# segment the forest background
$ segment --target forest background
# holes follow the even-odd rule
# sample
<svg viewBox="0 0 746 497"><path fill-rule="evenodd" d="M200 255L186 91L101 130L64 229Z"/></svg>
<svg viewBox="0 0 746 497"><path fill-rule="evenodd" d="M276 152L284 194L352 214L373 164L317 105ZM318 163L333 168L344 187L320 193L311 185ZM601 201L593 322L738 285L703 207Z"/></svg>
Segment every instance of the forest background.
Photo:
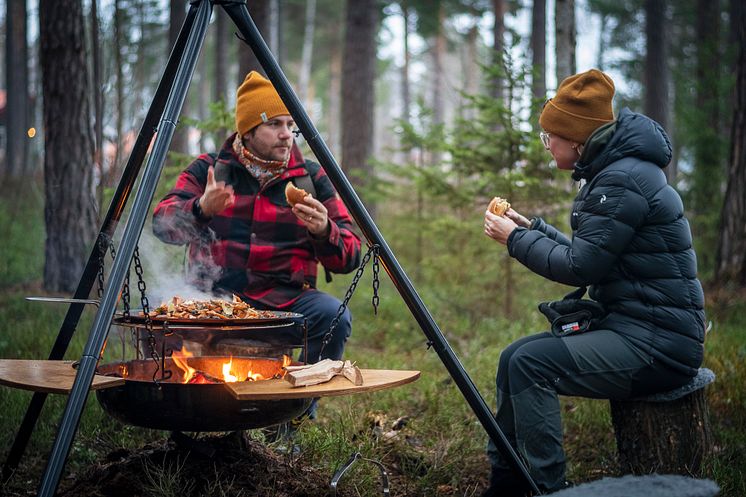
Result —
<svg viewBox="0 0 746 497"><path fill-rule="evenodd" d="M494 373L500 350L516 338L545 327L535 302L558 299L569 289L542 281L508 258L504 249L482 235L483 210L492 195L506 196L520 213L542 216L567 230L567 213L577 185L552 165L538 138L536 111L565 76L594 67L608 71L617 83L615 110L626 106L655 118L670 134L675 155L667 171L669 182L681 193L692 228L711 326L705 362L719 377L708 393L717 447L702 474L719 482L725 495L746 495L746 406L744 362L746 355L746 60L746 13L740 0L558 0L554 1L462 0L269 0L248 3L250 12L328 146L343 167L432 314L490 406L494 404ZM0 67L0 201L0 358L46 358L66 310L24 301L26 294L72 295L186 12L187 1L125 0L6 0L0 13L0 42L4 59ZM346 354L365 367L420 369L424 376L414 385L386 393L324 401L319 422L302 430L303 461L330 473L356 449L393 467L398 495L476 495L486 482L485 435L393 287L383 275L380 312L372 316L369 270L351 304L356 326ZM235 89L249 69L261 69L220 8L216 8L158 190L164 194L192 155L218 147L231 128ZM573 398L562 400L571 477L582 482L617 471L607 403ZM73 476L119 447L133 448L165 434L118 425L90 399L67 468ZM7 485L14 493L37 483L66 398L49 398L20 470ZM183 252L154 243L147 225L140 240L151 299L169 295L182 270ZM29 393L1 388L0 457L5 458L30 399ZM92 316L85 315L66 357L78 359ZM355 489L364 496L375 490L375 475L360 469ZM352 278L340 275L322 288L342 297ZM172 486L189 488L190 476L173 467ZM405 430L380 429L399 419L407 420Z"/></svg>

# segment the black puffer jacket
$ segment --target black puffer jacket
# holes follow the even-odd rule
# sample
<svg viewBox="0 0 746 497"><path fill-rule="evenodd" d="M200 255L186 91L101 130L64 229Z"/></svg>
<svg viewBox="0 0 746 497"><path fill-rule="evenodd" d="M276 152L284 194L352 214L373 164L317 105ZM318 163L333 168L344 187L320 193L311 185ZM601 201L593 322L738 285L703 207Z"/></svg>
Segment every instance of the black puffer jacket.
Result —
<svg viewBox="0 0 746 497"><path fill-rule="evenodd" d="M582 156L575 167L574 178L588 180L574 201L571 220L573 232L571 241L540 219L533 222L531 229L517 228L508 239L509 253L534 272L554 281L575 286L590 286L590 297L603 304L609 313L599 327L616 331L649 353L652 357L685 374L694 375L703 358L704 324L704 296L697 274L697 266L689 225L684 215L680 196L667 183L662 169L671 159L671 147L667 136L659 125L645 116L623 109L616 121L598 130L589 138Z"/></svg>

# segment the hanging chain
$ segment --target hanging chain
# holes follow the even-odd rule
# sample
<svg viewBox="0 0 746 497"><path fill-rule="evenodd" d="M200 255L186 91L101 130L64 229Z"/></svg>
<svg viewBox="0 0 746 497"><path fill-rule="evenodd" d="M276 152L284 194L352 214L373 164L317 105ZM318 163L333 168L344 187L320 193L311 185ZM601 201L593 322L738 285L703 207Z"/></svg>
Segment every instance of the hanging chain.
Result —
<svg viewBox="0 0 746 497"><path fill-rule="evenodd" d="M378 291L380 282L379 279L379 274L380 268L379 261L380 261L378 253L379 249L379 245L374 245L374 256L372 264L373 281L372 282L373 294L372 299L372 304L374 311L374 315L377 315L377 311L379 304L380 298L379 300Z"/></svg>
<svg viewBox="0 0 746 497"><path fill-rule="evenodd" d="M105 260L105 256L107 249L110 251L112 260L116 258L116 253L113 242L106 234L102 234L98 242L99 250L99 263L97 275L98 283L97 293L99 301L101 301L103 297L105 277L104 272Z"/></svg>
<svg viewBox="0 0 746 497"><path fill-rule="evenodd" d="M156 342L153 330L149 309L149 302L146 293L146 286L143 277L143 270L139 253L139 249L137 246L134 251L133 258L137 280L137 286L139 291L147 336L147 340L150 351L150 355L155 364L155 369L153 373L153 382L157 384L160 382L157 376L159 371L161 371L161 380L165 376L163 370L162 358L156 349Z"/></svg>
<svg viewBox="0 0 746 497"><path fill-rule="evenodd" d="M377 314L377 309L379 302L378 292L379 284L379 265L378 263L380 246L377 244L370 246L363 258L339 308L335 317L332 321L329 329L323 337L319 354L318 360L320 360L324 349L331 340L334 332L351 299L358 284L362 277L366 265L373 255L373 293L372 304L374 308L374 314Z"/></svg>

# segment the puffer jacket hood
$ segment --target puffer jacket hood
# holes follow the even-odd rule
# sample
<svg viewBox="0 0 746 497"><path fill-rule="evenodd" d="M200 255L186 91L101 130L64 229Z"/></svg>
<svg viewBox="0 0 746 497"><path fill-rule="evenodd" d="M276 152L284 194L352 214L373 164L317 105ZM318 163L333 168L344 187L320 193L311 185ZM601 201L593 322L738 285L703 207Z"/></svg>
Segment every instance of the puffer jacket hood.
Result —
<svg viewBox="0 0 746 497"><path fill-rule="evenodd" d="M658 123L643 115L635 113L626 108L620 112L616 121L598 129L591 135L586 143L584 152L575 165L573 177L576 181L581 179L590 180L609 165L625 157L635 158L664 168L669 164L672 157L672 149L670 141L666 133ZM613 128L613 133L610 137L606 132L609 128ZM598 146L598 141L606 141L605 146Z"/></svg>

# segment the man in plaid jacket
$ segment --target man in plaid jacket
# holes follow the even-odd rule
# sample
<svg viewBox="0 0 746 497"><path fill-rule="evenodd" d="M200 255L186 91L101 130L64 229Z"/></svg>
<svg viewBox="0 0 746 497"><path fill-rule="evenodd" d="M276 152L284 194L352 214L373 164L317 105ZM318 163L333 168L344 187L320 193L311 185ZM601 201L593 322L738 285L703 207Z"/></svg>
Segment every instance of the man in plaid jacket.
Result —
<svg viewBox="0 0 746 497"><path fill-rule="evenodd" d="M221 293L234 293L254 307L262 309L280 309L303 314L308 321L308 361L313 362L325 358L340 359L351 330L351 316L348 310L343 314L330 341L321 352L321 342L338 310L340 300L316 289L318 262L329 272L349 273L359 265L361 241L352 229L352 222L346 209L322 168L316 163L304 160L293 140L295 123L271 83L253 70L238 89L236 109L236 132L228 138L218 154L202 154L180 174L174 187L155 208L153 226L155 235L167 244L189 244L190 273L203 289ZM284 195L285 186L291 181L315 192L291 208Z"/></svg>

